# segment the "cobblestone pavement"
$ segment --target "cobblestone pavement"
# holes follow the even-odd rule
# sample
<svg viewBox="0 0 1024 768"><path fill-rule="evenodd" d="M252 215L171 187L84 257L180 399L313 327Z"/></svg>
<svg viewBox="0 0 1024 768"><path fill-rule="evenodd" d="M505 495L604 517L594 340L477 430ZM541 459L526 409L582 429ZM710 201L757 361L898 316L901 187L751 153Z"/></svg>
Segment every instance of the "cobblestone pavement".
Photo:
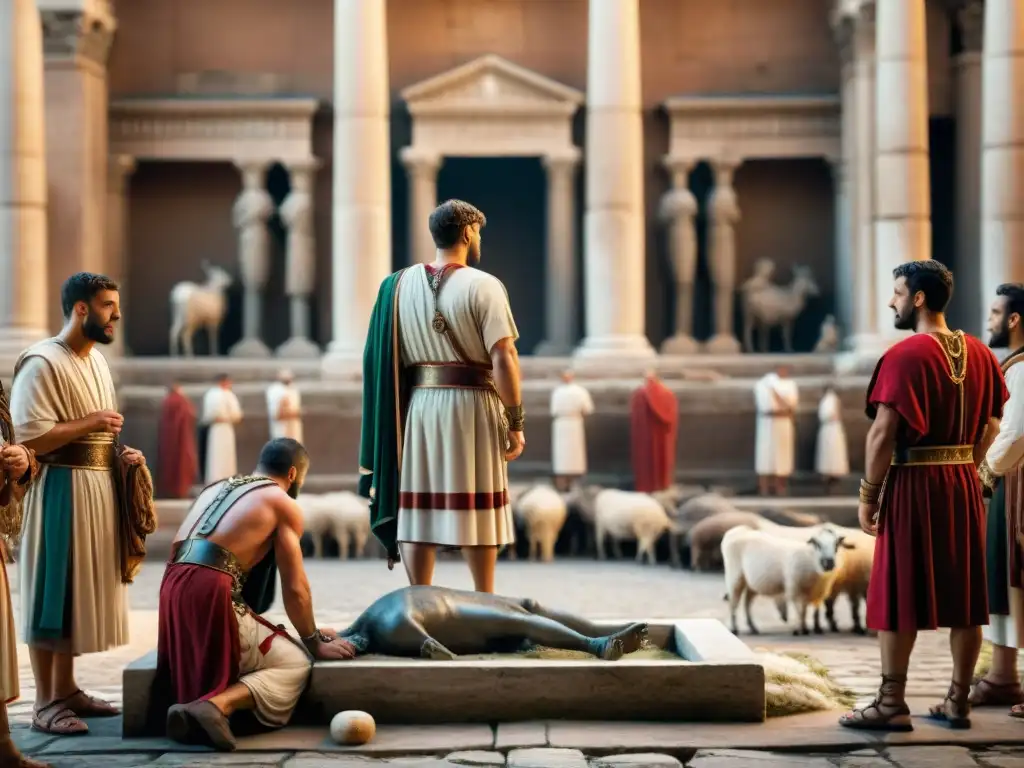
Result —
<svg viewBox="0 0 1024 768"><path fill-rule="evenodd" d="M631 563L568 560L554 563L502 562L498 572L497 592L508 595L525 596L593 618L717 618L729 623L721 574L699 574ZM755 605L755 619L764 633L757 638L741 635L751 647L775 650L798 650L813 656L830 668L836 679L863 695L873 694L878 682L877 641L846 633L794 638L768 600ZM405 585L405 574L399 570L389 572L382 560L364 561L307 561L316 617L321 626L344 627L379 595ZM118 703L121 699L121 671L125 665L155 647L157 627L156 610L162 565L146 565L130 590L131 618L130 645L109 652L82 657L76 662L78 682L84 689ZM777 765L842 766L894 765L993 766L1024 765L1024 753L996 752L971 756L961 747L950 747L939 762L920 762L932 753L916 751L909 762L893 762L880 754L824 757L773 757L765 753L699 753L691 764L705 768L723 768L742 765L771 768ZM337 755L254 754L230 756L169 755L131 755L121 752L115 756L88 755L46 756L56 766L154 766L243 764L260 766L286 764L291 768L357 764L370 768L366 758ZM908 695L941 698L947 689L950 671L947 636L937 632L922 634L914 659ZM20 732L30 721L34 691L26 647L18 646L23 698L10 707L12 724ZM458 560L438 562L436 583L457 588L472 588L466 567ZM522 758L516 768L546 765L585 766L578 755L554 754ZM461 758L446 762L438 758L416 758L402 766L465 764ZM17 567L9 569L15 610L19 610ZM841 628L850 626L849 611L844 604L836 609ZM287 623L280 601L268 615L272 620Z"/></svg>

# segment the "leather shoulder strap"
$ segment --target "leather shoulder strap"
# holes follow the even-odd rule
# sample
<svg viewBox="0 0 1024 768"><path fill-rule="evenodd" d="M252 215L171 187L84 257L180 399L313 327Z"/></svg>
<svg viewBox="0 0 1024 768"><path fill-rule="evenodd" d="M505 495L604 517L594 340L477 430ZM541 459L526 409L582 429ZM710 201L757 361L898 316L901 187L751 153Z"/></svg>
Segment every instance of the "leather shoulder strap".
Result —
<svg viewBox="0 0 1024 768"><path fill-rule="evenodd" d="M445 336L459 361L466 364L473 364L473 362L455 336L451 326L438 308L438 298L440 291L448 277L462 265L448 264L432 275L424 266L424 272L434 299L434 314L432 322L432 329L437 333Z"/></svg>
<svg viewBox="0 0 1024 768"><path fill-rule="evenodd" d="M1002 371L1005 374L1011 368L1018 363L1024 361L1024 348L1017 350L1009 355L1003 362L1001 365Z"/></svg>
<svg viewBox="0 0 1024 768"><path fill-rule="evenodd" d="M273 480L260 476L240 476L229 479L198 520L189 537L207 537L213 532L226 513L238 500L249 492L275 484Z"/></svg>

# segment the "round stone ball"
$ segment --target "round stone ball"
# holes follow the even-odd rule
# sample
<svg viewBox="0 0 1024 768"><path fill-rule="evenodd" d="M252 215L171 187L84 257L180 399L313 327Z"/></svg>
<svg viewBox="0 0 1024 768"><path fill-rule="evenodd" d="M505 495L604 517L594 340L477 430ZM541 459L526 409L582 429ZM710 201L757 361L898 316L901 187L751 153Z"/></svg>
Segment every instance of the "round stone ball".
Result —
<svg viewBox="0 0 1024 768"><path fill-rule="evenodd" d="M333 717L330 726L330 735L335 742L341 745L360 745L365 744L372 740L375 734L376 725L372 716L366 712L351 710L340 712Z"/></svg>

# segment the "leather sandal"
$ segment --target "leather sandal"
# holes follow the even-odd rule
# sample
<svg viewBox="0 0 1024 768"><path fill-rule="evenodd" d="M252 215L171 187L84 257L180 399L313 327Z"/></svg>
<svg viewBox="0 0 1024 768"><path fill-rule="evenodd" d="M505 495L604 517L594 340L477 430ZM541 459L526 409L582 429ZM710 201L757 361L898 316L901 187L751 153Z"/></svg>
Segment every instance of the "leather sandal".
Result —
<svg viewBox="0 0 1024 768"><path fill-rule="evenodd" d="M67 707L63 698L44 706L34 713L31 725L33 730L52 735L83 735L89 733L89 728L74 711Z"/></svg>
<svg viewBox="0 0 1024 768"><path fill-rule="evenodd" d="M220 751L235 751L237 744L228 720L216 706L208 701L200 700L183 705L179 704L171 706L168 711L166 725L168 738L186 744L207 743Z"/></svg>
<svg viewBox="0 0 1024 768"><path fill-rule="evenodd" d="M973 707L1012 707L1017 705L1024 704L1024 693L1019 682L1001 683L996 683L984 678L977 680L968 698L969 704Z"/></svg>
<svg viewBox="0 0 1024 768"><path fill-rule="evenodd" d="M952 682L946 697L940 704L929 708L928 716L931 720L945 725L952 729L967 729L971 728L969 692L965 694L963 689L968 687Z"/></svg>
<svg viewBox="0 0 1024 768"><path fill-rule="evenodd" d="M840 717L839 722L841 726L855 730L895 732L909 732L913 730L909 708L903 698L906 682L906 675L882 675L882 683L874 700L864 707L852 710Z"/></svg>
<svg viewBox="0 0 1024 768"><path fill-rule="evenodd" d="M108 702L90 695L79 689L64 699L65 705L81 718L102 717L114 717L121 714L120 710Z"/></svg>

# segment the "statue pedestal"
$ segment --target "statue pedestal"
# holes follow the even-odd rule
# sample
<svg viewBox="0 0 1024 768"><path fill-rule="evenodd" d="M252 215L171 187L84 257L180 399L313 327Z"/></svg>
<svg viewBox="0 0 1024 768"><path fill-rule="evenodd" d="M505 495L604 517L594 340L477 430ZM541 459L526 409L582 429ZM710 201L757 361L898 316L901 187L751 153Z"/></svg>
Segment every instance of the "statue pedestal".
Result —
<svg viewBox="0 0 1024 768"><path fill-rule="evenodd" d="M263 341L257 338L249 338L241 340L231 347L229 351L229 356L239 358L251 359L266 358L271 357L271 351Z"/></svg>
<svg viewBox="0 0 1024 768"><path fill-rule="evenodd" d="M691 337L691 336L683 334L676 334L663 342L660 348L660 353L664 355L693 355L702 352L702 344Z"/></svg>
<svg viewBox="0 0 1024 768"><path fill-rule="evenodd" d="M723 355L738 354L742 353L742 347L739 341L736 337L725 334L717 334L706 342L705 347L706 352L710 354L719 354Z"/></svg>
<svg viewBox="0 0 1024 768"><path fill-rule="evenodd" d="M274 356L285 359L320 359L322 352L318 345L306 338L292 337L287 341L275 350Z"/></svg>

